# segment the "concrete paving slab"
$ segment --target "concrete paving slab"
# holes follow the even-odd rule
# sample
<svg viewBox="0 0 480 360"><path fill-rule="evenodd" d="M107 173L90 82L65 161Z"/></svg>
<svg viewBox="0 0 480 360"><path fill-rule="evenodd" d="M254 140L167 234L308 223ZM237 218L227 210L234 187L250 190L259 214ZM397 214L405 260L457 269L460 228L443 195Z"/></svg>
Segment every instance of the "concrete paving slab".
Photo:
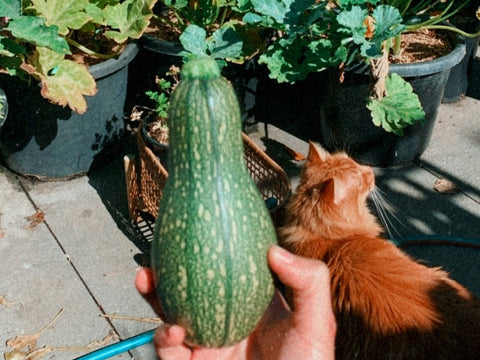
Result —
<svg viewBox="0 0 480 360"><path fill-rule="evenodd" d="M97 192L89 183L89 177L83 177L66 182L49 182L26 186L29 194L36 205L44 211L50 227L89 290L103 312L109 315L113 314L135 318L148 318L156 316L148 305L138 294L134 286L134 278L138 265L133 257L140 251L119 227ZM112 320L115 328L123 339L154 328L153 324L124 320ZM151 347L145 347L135 352L148 356L152 357ZM116 187L117 197L125 198L125 193L122 188ZM117 177L122 174L116 173L110 175ZM118 209L119 214L124 209Z"/></svg>
<svg viewBox="0 0 480 360"><path fill-rule="evenodd" d="M391 221L390 234L395 237L432 234L473 238L479 238L478 231L480 224L480 205L464 194L443 194L436 191L433 186L438 178L431 173L416 165L396 169L376 169L377 177L377 186L381 191L385 199L390 205L393 215L389 217Z"/></svg>
<svg viewBox="0 0 480 360"><path fill-rule="evenodd" d="M468 196L480 203L480 100L468 97L456 103L441 105L436 125L433 132L431 141L427 149L421 158L422 166L436 174L440 177L444 177L455 183ZM476 225L480 227L480 222Z"/></svg>
<svg viewBox="0 0 480 360"><path fill-rule="evenodd" d="M104 338L111 329L108 322L98 316L99 310L90 295L76 275L68 260L52 234L43 222L31 228L26 217L35 214L36 210L14 177L0 169L0 229L0 252L1 256L0 267L0 294L9 302L9 306L0 306L0 352L3 353L14 350L6 347L6 341L16 336L35 333L50 322L62 308L64 312L51 328L44 332L38 341L38 348L43 346L66 347L84 346L90 342ZM56 352L51 355L58 359L70 359L83 353L82 352Z"/></svg>

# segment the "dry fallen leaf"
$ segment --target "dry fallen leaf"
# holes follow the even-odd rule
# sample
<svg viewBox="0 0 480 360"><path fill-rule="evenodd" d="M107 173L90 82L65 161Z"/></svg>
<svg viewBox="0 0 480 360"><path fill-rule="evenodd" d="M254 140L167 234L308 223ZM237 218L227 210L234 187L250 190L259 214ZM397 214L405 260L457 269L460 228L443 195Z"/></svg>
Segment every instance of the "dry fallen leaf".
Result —
<svg viewBox="0 0 480 360"><path fill-rule="evenodd" d="M7 339L6 345L14 349L19 350L23 348L28 347L29 351L33 350L36 346L38 338L39 338L41 334L40 332L34 334L20 335L8 340Z"/></svg>
<svg viewBox="0 0 480 360"><path fill-rule="evenodd" d="M14 349L13 351L4 353L4 360L38 360L50 353L55 351L72 352L70 351L81 352L88 351L94 348L105 346L109 343L120 338L114 330L112 330L101 340L94 341L84 346L68 347L62 347L44 346L35 350L38 339L43 332L53 325L56 320L60 317L63 312L63 309L56 315L57 316L38 332L34 334L17 336L11 339L7 340L6 345ZM28 351L21 350L27 346Z"/></svg>
<svg viewBox="0 0 480 360"><path fill-rule="evenodd" d="M5 296L0 295L0 305L5 306L3 307L8 307L12 305L13 303L8 301L5 297Z"/></svg>
<svg viewBox="0 0 480 360"><path fill-rule="evenodd" d="M455 184L445 179L437 179L433 187L435 190L441 193L457 193L460 191L459 190Z"/></svg>
<svg viewBox="0 0 480 360"><path fill-rule="evenodd" d="M26 360L37 360L49 353L57 350L57 349L51 346L45 346L43 347L32 351L27 354Z"/></svg>
<svg viewBox="0 0 480 360"><path fill-rule="evenodd" d="M44 212L38 209L37 209L36 213L26 218L30 223L28 226L30 229L35 227L39 224L45 221L45 216Z"/></svg>
<svg viewBox="0 0 480 360"><path fill-rule="evenodd" d="M27 359L27 357L28 353L16 349L10 352L4 353L4 359L7 360L23 360Z"/></svg>
<svg viewBox="0 0 480 360"><path fill-rule="evenodd" d="M98 341L93 341L86 345L85 347L89 349L92 348L105 346L110 342L119 339L119 337L117 333L113 330L112 329L106 337L102 340Z"/></svg>
<svg viewBox="0 0 480 360"><path fill-rule="evenodd" d="M163 322L161 318L155 317L150 318L148 317L136 317L126 316L111 314L103 314L102 317L110 319L124 320L128 320L140 322L144 323L163 324Z"/></svg>
<svg viewBox="0 0 480 360"><path fill-rule="evenodd" d="M54 322L64 313L62 308L52 321L51 321L44 327L36 333L32 334L20 335L13 338L7 340L6 345L14 349L19 350L26 347L31 351L36 347L37 341L41 334L54 324Z"/></svg>

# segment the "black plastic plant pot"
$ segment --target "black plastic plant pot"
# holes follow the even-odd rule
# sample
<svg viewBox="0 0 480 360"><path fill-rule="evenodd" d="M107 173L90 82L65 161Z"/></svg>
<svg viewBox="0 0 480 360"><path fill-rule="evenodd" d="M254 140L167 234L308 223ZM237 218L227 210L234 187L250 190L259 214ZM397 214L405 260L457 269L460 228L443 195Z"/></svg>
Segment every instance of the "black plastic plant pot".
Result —
<svg viewBox="0 0 480 360"><path fill-rule="evenodd" d="M461 101L465 96L469 86L469 80L476 55L478 45L479 37L474 38L465 38L466 51L465 55L461 61L451 69L450 74L445 89L444 96L442 102L445 103L451 103ZM480 22L476 17L471 16L455 18L455 26L469 33L475 33L480 30ZM478 4L470 10L473 12L478 8Z"/></svg>
<svg viewBox="0 0 480 360"><path fill-rule="evenodd" d="M390 73L397 73L412 85L414 92L418 95L426 116L424 123L416 123L405 128L403 136L398 136L387 132L373 124L370 112L366 107L366 97L368 93L368 76L363 73L347 73L345 83L339 84L338 73L329 72L327 99L322 103L319 127L320 137L320 142L330 151L344 150L361 163L377 167L394 167L408 165L421 156L428 146L436 120L439 106L443 97L445 87L451 68L461 61L465 53L465 42L459 38L453 51L446 56L430 61L408 64L391 64Z"/></svg>
<svg viewBox="0 0 480 360"><path fill-rule="evenodd" d="M146 146L149 147L165 168L168 164L169 145L158 141L152 137L149 133L148 128L148 118L147 121L142 121L140 128L142 138Z"/></svg>
<svg viewBox="0 0 480 360"><path fill-rule="evenodd" d="M0 88L0 127L2 126L8 114L8 104L6 95L2 88Z"/></svg>
<svg viewBox="0 0 480 360"><path fill-rule="evenodd" d="M0 150L4 163L13 171L24 176L29 176L44 180L62 180L85 174L89 171L100 167L111 160L119 152L124 131L124 109L128 76L128 66L138 51L137 45L132 43L118 57L92 66L90 71L96 80L98 91L94 97L87 97L87 111L80 115L68 109L52 104L42 97L37 85L28 83L12 77L2 77L2 83L10 103L9 115L0 130Z"/></svg>

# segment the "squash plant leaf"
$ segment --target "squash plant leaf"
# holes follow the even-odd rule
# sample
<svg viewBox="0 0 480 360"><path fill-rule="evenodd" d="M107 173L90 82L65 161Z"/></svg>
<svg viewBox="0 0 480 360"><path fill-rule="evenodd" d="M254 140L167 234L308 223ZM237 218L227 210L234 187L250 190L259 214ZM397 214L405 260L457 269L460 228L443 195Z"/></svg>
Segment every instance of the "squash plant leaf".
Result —
<svg viewBox="0 0 480 360"><path fill-rule="evenodd" d="M263 15L268 16L274 19L277 23L281 24L285 22L286 15L290 11L290 7L295 0L286 0L282 1L278 0L251 0L252 5L253 4L255 11Z"/></svg>
<svg viewBox="0 0 480 360"><path fill-rule="evenodd" d="M8 56L10 57L21 54L26 54L26 49L22 46L20 45L12 39L0 35L0 55Z"/></svg>
<svg viewBox="0 0 480 360"><path fill-rule="evenodd" d="M371 3L371 0L339 0L339 4L343 7L345 7L349 5L364 5L368 3Z"/></svg>
<svg viewBox="0 0 480 360"><path fill-rule="evenodd" d="M217 59L227 59L225 58L235 59L240 57L242 53L243 42L232 27L222 27L217 29L207 41L208 49L211 56Z"/></svg>
<svg viewBox="0 0 480 360"><path fill-rule="evenodd" d="M190 56L192 55L196 57L205 56L207 51L206 30L197 25L193 24L187 27L179 38L182 45L185 50L182 54L184 56Z"/></svg>
<svg viewBox="0 0 480 360"><path fill-rule="evenodd" d="M363 39L366 31L366 27L364 23L365 19L368 14L367 10L358 6L354 6L349 9L344 10L339 13L337 17L337 21L343 28L347 31L353 35L357 34Z"/></svg>
<svg viewBox="0 0 480 360"><path fill-rule="evenodd" d="M150 19L153 15L152 9L156 1L157 0L126 0L126 1L112 5L107 5L104 10L105 24L113 29L104 34L118 43L122 43L131 38L137 39L141 37L144 30L148 27Z"/></svg>
<svg viewBox="0 0 480 360"><path fill-rule="evenodd" d="M3 17L7 17L11 19L14 19L20 16L21 16L21 0L0 0L0 16Z"/></svg>
<svg viewBox="0 0 480 360"><path fill-rule="evenodd" d="M265 53L260 56L259 63L266 64L270 72L270 77L275 79L279 82L293 82L305 79L309 73L321 71L328 67L336 65L345 60L346 54L346 49L342 47L335 49L331 42L327 39L319 39L314 41L307 39L298 37L293 39L282 39L269 47Z"/></svg>
<svg viewBox="0 0 480 360"><path fill-rule="evenodd" d="M58 27L60 35L67 35L70 29L79 29L91 19L91 18L84 10L90 2L87 0L32 0L32 9L39 15L46 19L45 23L49 26L54 24Z"/></svg>
<svg viewBox="0 0 480 360"><path fill-rule="evenodd" d="M39 46L48 48L60 54L71 54L67 40L59 35L58 27L54 25L50 26L45 26L45 21L42 17L30 16L23 16L10 20L6 30L9 30L13 36L19 39L25 40Z"/></svg>
<svg viewBox="0 0 480 360"><path fill-rule="evenodd" d="M398 9L392 6L386 5L379 5L373 11L372 15L375 20L375 32L374 37L375 41L379 43L398 35L405 30L405 25L402 24L403 19Z"/></svg>
<svg viewBox="0 0 480 360"><path fill-rule="evenodd" d="M263 24L268 25L281 30L285 30L288 33L304 33L307 31L307 27L310 25L324 13L318 10L325 8L325 5L319 4L315 5L315 0L251 0L251 2L257 15L260 14L264 17ZM260 22L258 17L250 14L245 19L250 22Z"/></svg>
<svg viewBox="0 0 480 360"><path fill-rule="evenodd" d="M423 122L425 119L425 113L422 108L419 98L413 91L412 86L396 73L393 73L386 78L387 95L380 100L370 98L366 106L371 112L373 122L376 126L380 126L388 132L401 136L405 127L419 121Z"/></svg>
<svg viewBox="0 0 480 360"><path fill-rule="evenodd" d="M64 59L62 55L56 53L46 48L39 47L32 61L33 61L36 69L42 69L42 72L32 72L32 74L40 80L42 85L41 92L42 96L62 106L68 105L71 109L81 114L85 112L87 108L86 101L84 95L94 96L97 91L95 80L85 65L79 64L73 61Z"/></svg>

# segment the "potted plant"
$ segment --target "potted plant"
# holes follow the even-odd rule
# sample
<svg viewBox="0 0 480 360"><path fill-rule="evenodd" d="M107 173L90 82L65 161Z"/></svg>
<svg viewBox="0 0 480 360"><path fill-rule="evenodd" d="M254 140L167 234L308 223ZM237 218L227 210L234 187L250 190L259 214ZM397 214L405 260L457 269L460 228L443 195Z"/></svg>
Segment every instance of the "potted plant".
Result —
<svg viewBox="0 0 480 360"><path fill-rule="evenodd" d="M269 28L260 24L249 24L242 18L252 9L249 1L233 0L210 0L182 1L160 0L154 8L154 13L149 26L141 40L141 47L140 52L133 64L133 72L143 79L144 83L131 84L137 88L130 90L135 94L142 94L141 88L150 88L154 85L150 82L157 76L161 76L173 64L179 66L186 60L196 57L210 56L216 59L222 67L222 74L231 81L240 99L244 98L244 89L249 87L248 82L254 76L250 60L265 49L270 32Z"/></svg>
<svg viewBox="0 0 480 360"><path fill-rule="evenodd" d="M453 48L457 50L449 59L445 68L440 69L437 60L424 63L430 68L424 75L416 72L410 74L405 70L418 65L390 65L400 48L402 37L405 33L430 29L461 33L461 31L443 22L469 2L465 0L460 4L451 0L440 14L430 15L429 8L438 1L421 0L416 2L408 0L374 1L317 1L303 2L303 7L292 9L286 0L283 7L274 7L267 1L255 9L262 15L250 20L271 23L282 33L260 57L259 62L267 65L271 77L281 82L295 82L306 78L308 74L337 67L337 72L329 71L330 80L326 100L321 108L324 115L320 122L321 141L331 150L335 148L347 149L359 160L375 165L400 165L411 161L422 153L428 141L433 123L422 127L423 133L409 138L409 132L427 117L435 119L449 69L459 61L464 53L464 46L459 39ZM439 74L441 84L429 87L423 79L419 87L411 81L427 74ZM380 153L381 143L388 143L387 150L391 153L378 159L369 157ZM405 139L407 146L411 151L407 154L401 154L397 145L399 139ZM441 97L433 104L424 104L425 99L432 97L434 91ZM373 120L374 124L386 130L388 134L371 126L376 133L370 134L367 129ZM419 98L417 94L420 86L429 89L427 96ZM351 79L353 91L350 95L345 95L344 88ZM355 97L364 104L360 109L354 107L351 102ZM358 77L363 77L364 86L359 88ZM353 125L343 123L353 119ZM368 122L360 121L358 114ZM339 87L339 80L346 79ZM358 138L359 144L353 143Z"/></svg>
<svg viewBox="0 0 480 360"><path fill-rule="evenodd" d="M156 90L147 90L146 94L153 104L153 109L143 107L147 113L140 125L141 134L145 142L158 156L168 149L169 142L168 119L168 111L170 103L170 97L173 91L179 82L180 67L172 65L162 78L156 77L155 81L157 88Z"/></svg>
<svg viewBox="0 0 480 360"><path fill-rule="evenodd" d="M153 13L152 9L156 0L97 1L93 0L68 1L52 0L18 0L8 4L0 2L0 44L0 68L2 84L10 99L16 99L10 102L10 116L0 130L0 149L5 163L13 170L21 174L47 179L69 178L78 174L82 174L104 161L104 154L114 152L123 133L123 108L126 96L127 66L137 53L137 46L132 40L140 38L146 28Z"/></svg>

